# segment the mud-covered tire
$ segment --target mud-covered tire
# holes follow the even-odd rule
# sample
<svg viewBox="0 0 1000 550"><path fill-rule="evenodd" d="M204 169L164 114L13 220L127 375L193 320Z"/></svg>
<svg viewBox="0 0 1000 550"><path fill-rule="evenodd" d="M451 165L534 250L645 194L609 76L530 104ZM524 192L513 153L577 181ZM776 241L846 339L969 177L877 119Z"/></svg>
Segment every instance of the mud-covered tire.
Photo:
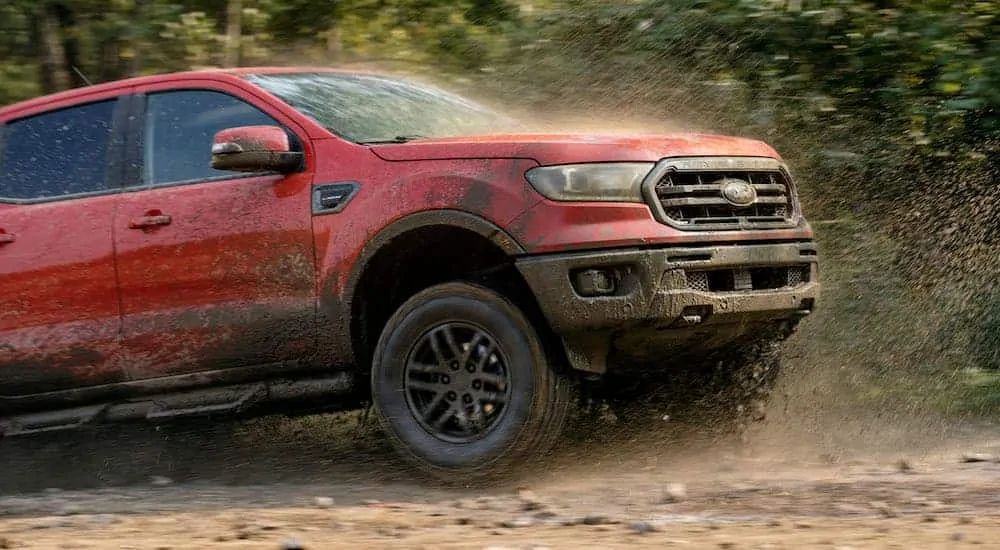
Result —
<svg viewBox="0 0 1000 550"><path fill-rule="evenodd" d="M402 456L440 481L464 484L509 480L517 476L517 465L547 452L561 435L572 403L571 382L548 358L536 329L512 302L488 288L472 284L455 282L430 287L409 298L390 318L380 336L373 359L371 380L374 410L392 445Z"/></svg>

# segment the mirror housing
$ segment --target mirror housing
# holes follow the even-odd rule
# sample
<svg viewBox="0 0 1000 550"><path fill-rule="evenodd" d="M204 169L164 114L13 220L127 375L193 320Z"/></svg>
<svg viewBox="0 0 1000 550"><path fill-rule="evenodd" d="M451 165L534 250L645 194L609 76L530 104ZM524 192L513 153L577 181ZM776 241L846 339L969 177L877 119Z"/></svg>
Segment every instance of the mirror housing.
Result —
<svg viewBox="0 0 1000 550"><path fill-rule="evenodd" d="M246 126L222 130L215 135L213 140L211 165L212 169L252 173L278 172L284 174L298 171L303 167L304 153L292 151L288 133L282 128L275 126Z"/></svg>

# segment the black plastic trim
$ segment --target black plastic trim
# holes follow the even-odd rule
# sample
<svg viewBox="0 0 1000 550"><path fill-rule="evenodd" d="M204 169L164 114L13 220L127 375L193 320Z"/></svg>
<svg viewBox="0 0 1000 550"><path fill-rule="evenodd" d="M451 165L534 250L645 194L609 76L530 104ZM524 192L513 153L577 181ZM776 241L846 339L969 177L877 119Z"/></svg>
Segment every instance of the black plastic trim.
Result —
<svg viewBox="0 0 1000 550"><path fill-rule="evenodd" d="M346 181L344 182L339 182L314 185L312 192L312 213L314 216L338 213L345 209L349 202L356 196L360 189L360 182L354 181ZM324 195L325 191L331 193L337 201L333 208L324 204Z"/></svg>
<svg viewBox="0 0 1000 550"><path fill-rule="evenodd" d="M539 256L524 256L516 260L516 266L534 294L552 329L562 337L580 332L625 330L638 325L668 322L677 317L684 305L708 305L734 298L735 293L703 293L688 288L668 274L678 270L698 270L739 266L754 267L806 264L813 270L819 259L816 244L811 241L784 244L738 245L711 247L667 247L656 249L625 248L597 252ZM793 288L770 291L754 291L735 299L749 307L744 312L734 303L725 313L738 315L773 312L781 317L790 303L799 299L813 298L819 287L817 278L811 277L808 289ZM584 268L614 269L623 275L614 294L591 297L579 295L572 283L569 273ZM759 307L751 304L761 300L770 300L774 303Z"/></svg>

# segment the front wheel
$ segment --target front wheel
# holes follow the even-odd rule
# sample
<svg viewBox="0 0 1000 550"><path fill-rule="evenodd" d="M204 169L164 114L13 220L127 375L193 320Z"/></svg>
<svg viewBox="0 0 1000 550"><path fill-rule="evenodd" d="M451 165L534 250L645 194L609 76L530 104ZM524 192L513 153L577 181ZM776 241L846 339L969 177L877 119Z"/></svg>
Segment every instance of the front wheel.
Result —
<svg viewBox="0 0 1000 550"><path fill-rule="evenodd" d="M520 310L503 296L484 287L465 283L446 283L423 290L405 302L390 318L379 339L373 360L372 381L374 409L394 448L417 465L441 480L466 482L508 473L514 463L546 452L560 436L571 404L570 381L559 373L548 360L538 334Z"/></svg>

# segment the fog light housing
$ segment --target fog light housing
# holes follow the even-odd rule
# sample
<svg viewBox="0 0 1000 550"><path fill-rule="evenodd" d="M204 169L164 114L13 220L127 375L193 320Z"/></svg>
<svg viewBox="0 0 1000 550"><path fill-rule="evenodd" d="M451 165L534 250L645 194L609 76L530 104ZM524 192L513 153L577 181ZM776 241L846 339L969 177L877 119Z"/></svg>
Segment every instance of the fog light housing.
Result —
<svg viewBox="0 0 1000 550"><path fill-rule="evenodd" d="M617 283L613 270L592 268L583 270L576 272L573 278L575 290L582 296L589 297L609 295L614 293L616 289Z"/></svg>

